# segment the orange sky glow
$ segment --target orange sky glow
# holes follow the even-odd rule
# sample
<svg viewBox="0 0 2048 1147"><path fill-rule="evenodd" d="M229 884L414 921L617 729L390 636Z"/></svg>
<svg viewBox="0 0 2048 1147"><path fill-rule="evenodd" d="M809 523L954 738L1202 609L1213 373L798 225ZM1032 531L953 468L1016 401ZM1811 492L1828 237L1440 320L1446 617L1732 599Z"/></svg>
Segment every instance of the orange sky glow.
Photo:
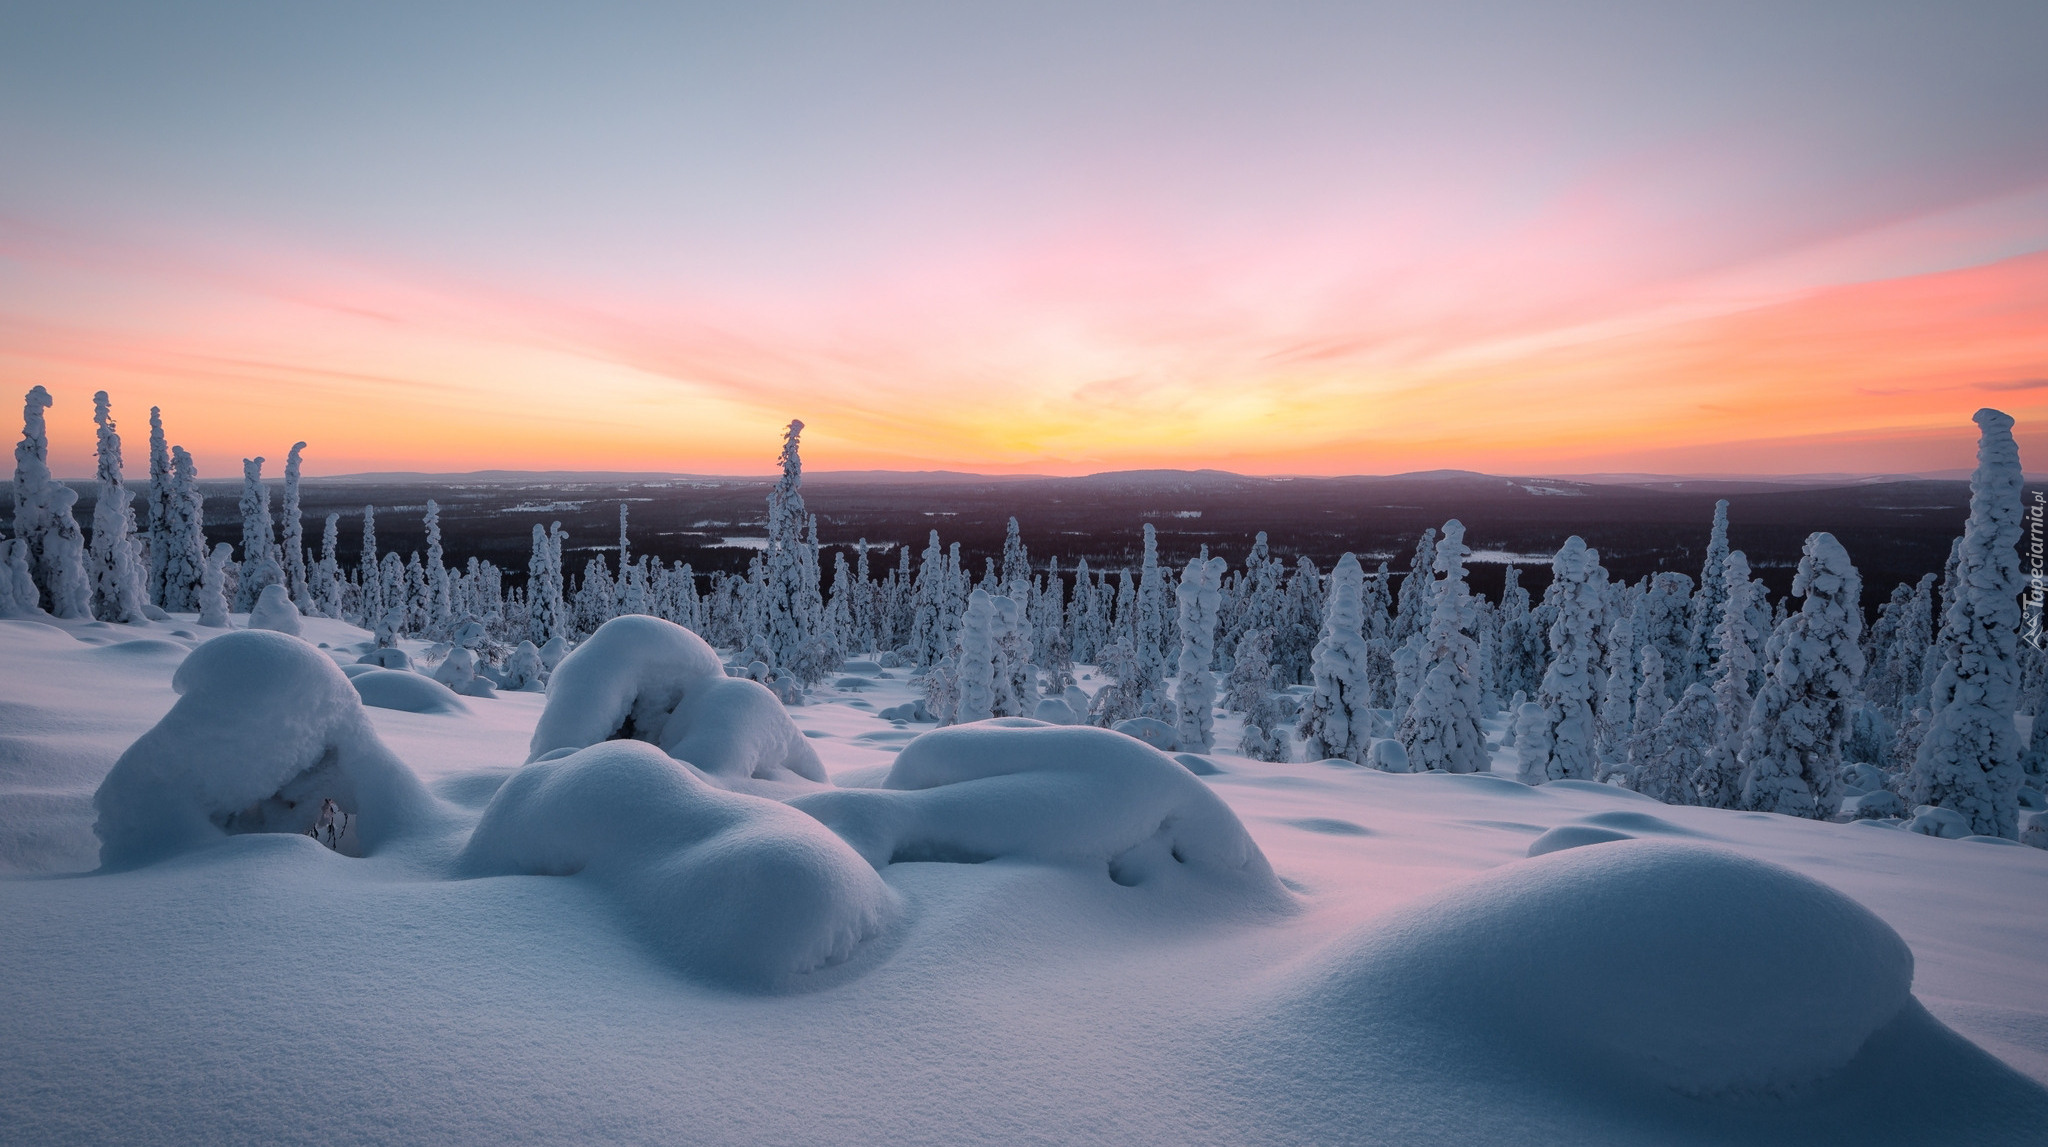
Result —
<svg viewBox="0 0 2048 1147"><path fill-rule="evenodd" d="M91 393L104 388L139 463L152 404L211 479L305 439L307 473L563 469L759 475L773 468L781 425L803 418L808 467L1066 474L1157 467L1332 475L1454 468L1523 474L1925 472L1969 467L1978 406L2012 412L2028 459L2047 457L2048 297L2048 86L2036 50L2048 11L1769 7L1770 37L1741 3L1650 13L1600 0L1532 8L1480 0L1474 10L1343 5L989 8L911 5L885 12L610 11L469 21L454 12L225 9L204 18L143 11L109 23L51 7L6 25L0 51L0 392L50 388L53 468L71 478L91 473Z"/></svg>

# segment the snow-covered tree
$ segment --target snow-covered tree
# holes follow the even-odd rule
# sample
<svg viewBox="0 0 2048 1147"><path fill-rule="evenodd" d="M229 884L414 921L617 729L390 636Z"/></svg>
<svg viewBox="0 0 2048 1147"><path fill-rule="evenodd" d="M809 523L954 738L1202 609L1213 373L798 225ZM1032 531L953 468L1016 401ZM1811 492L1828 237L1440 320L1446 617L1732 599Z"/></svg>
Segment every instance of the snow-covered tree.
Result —
<svg viewBox="0 0 2048 1147"><path fill-rule="evenodd" d="M1726 562L1730 549L1728 537L1728 501L1723 499L1716 502L1699 588L1692 598L1688 614L1689 647L1694 662L1686 676L1688 682L1706 680L1712 660L1712 639L1719 629L1726 599Z"/></svg>
<svg viewBox="0 0 2048 1147"><path fill-rule="evenodd" d="M932 530L920 561L913 591L913 611L910 639L915 665L921 669L930 667L946 656L952 643L951 624L952 611L946 573L945 556L937 530Z"/></svg>
<svg viewBox="0 0 2048 1147"><path fill-rule="evenodd" d="M1159 562L1156 529L1150 522L1143 525L1143 551L1137 586L1137 607L1135 631L1136 649L1145 666L1147 679L1163 683L1168 668L1166 604L1166 581L1169 575Z"/></svg>
<svg viewBox="0 0 2048 1147"><path fill-rule="evenodd" d="M1740 802L1742 768L1739 753L1754 702L1751 681L1761 663L1764 636L1758 624L1763 584L1752 580L1746 555L1737 549L1724 558L1724 592L1721 621L1710 643L1718 655L1711 671L1710 691L1715 707L1714 722L1705 752L1689 778L1694 802L1707 807L1734 808Z"/></svg>
<svg viewBox="0 0 2048 1147"><path fill-rule="evenodd" d="M167 604L164 580L169 558L169 526L175 489L175 478L172 457L163 426L160 407L150 409L150 481L147 497L147 596L149 601L164 609L174 608Z"/></svg>
<svg viewBox="0 0 2048 1147"><path fill-rule="evenodd" d="M1636 678L1633 662L1634 640L1634 619L1631 612L1621 612L1608 627L1607 657L1604 669L1604 690L1599 703L1597 753L1600 760L1595 776L1604 775L1608 764L1625 755L1625 745L1633 719L1633 698Z"/></svg>
<svg viewBox="0 0 2048 1147"><path fill-rule="evenodd" d="M1630 768L1623 783L1628 787L1667 804L1692 804L1695 800L1692 778L1706 765L1712 744L1718 709L1707 685L1696 682L1661 716L1654 727L1632 744Z"/></svg>
<svg viewBox="0 0 2048 1147"><path fill-rule="evenodd" d="M342 617L342 576L339 565L338 542L340 513L329 513L324 522L321 545L321 557L311 572L309 592L313 602L314 615L331 618Z"/></svg>
<svg viewBox="0 0 2048 1147"><path fill-rule="evenodd" d="M1489 766L1485 738L1480 728L1481 687L1477 677L1479 646L1474 633L1478 611L1466 581L1465 560L1470 552L1463 542L1465 529L1459 520L1446 521L1434 553L1435 566L1427 628L1420 637L1424 671L1421 683L1401 721L1397 734L1413 771L1441 770L1456 773L1484 772Z"/></svg>
<svg viewBox="0 0 2048 1147"><path fill-rule="evenodd" d="M1920 744L1908 777L1909 802L1947 808L1968 819L1973 833L2018 839L2017 798L2021 782L2020 747L2014 720L2018 699L2019 594L2023 581L2016 547L2022 530L2022 470L2010 416L1987 407L1973 416L1980 429L1978 464L1971 481L1971 509L1959 549L1955 592L1943 599L1942 662L1931 686L1932 722Z"/></svg>
<svg viewBox="0 0 2048 1147"><path fill-rule="evenodd" d="M1741 749L1742 785L1740 808L1825 820L1837 810L1842 741L1849 724L1849 707L1862 675L1860 577L1841 545L1828 533L1816 532L1807 539L1793 585L1793 594L1804 599L1801 609L1773 631L1765 649L1766 677L1752 708Z"/></svg>
<svg viewBox="0 0 2048 1147"><path fill-rule="evenodd" d="M545 530L537 523L532 528L526 599L528 618L526 638L538 647L567 634L568 626L563 598L563 572L561 566L561 546L566 537L557 521Z"/></svg>
<svg viewBox="0 0 2048 1147"><path fill-rule="evenodd" d="M262 480L261 471L265 458L244 459L244 484L239 504L242 524L242 555L234 606L236 613L250 610L265 587L283 582L283 569L277 559L267 483Z"/></svg>
<svg viewBox="0 0 2048 1147"><path fill-rule="evenodd" d="M29 563L43 609L58 618L91 619L92 583L86 569L84 536L73 514L76 492L52 478L48 463L49 445L44 413L54 402L44 386L34 386L25 396L23 437L15 451L16 466L12 486L14 535L27 545Z"/></svg>
<svg viewBox="0 0 2048 1147"><path fill-rule="evenodd" d="M1274 626L1273 651L1274 662L1283 684L1303 683L1311 678L1313 651L1322 627L1325 599L1321 576L1310 558L1306 554L1298 556L1294 570L1288 578ZM1361 586L1361 612L1363 595Z"/></svg>
<svg viewBox="0 0 2048 1147"><path fill-rule="evenodd" d="M101 390L94 395L97 432L97 495L93 516L93 534L88 553L88 569L93 585L93 612L99 620L113 622L140 622L146 620L147 587L131 502L133 496L124 482L121 440L111 414L108 393Z"/></svg>
<svg viewBox="0 0 2048 1147"><path fill-rule="evenodd" d="M225 582L227 566L232 559L232 549L226 542L217 544L206 561L203 571L202 583L198 595L198 624L205 627L220 628L230 626Z"/></svg>
<svg viewBox="0 0 2048 1147"><path fill-rule="evenodd" d="M1553 616L1547 634L1552 655L1536 697L1518 718L1517 745L1523 779L1532 784L1567 778L1590 779L1594 771L1596 730L1592 708L1597 631L1607 574L1600 565L1598 551L1587 547L1582 538L1570 536L1552 560L1553 580L1545 595L1544 608Z"/></svg>
<svg viewBox="0 0 2048 1147"><path fill-rule="evenodd" d="M1314 648L1311 665L1314 687L1303 708L1299 732L1310 760L1339 758L1365 765L1377 722L1370 706L1371 693L1363 634L1363 573L1355 556L1346 552L1332 570L1320 637Z"/></svg>
<svg viewBox="0 0 2048 1147"><path fill-rule="evenodd" d="M1669 706L1666 690L1662 656L1654 645L1646 645L1643 650L1640 677L1633 708L1633 715L1623 757L1614 763L1620 767L1611 769L1604 763L1595 778L1603 781L1618 772L1631 787L1635 786L1628 781L1642 767L1652 748L1651 743Z"/></svg>
<svg viewBox="0 0 2048 1147"><path fill-rule="evenodd" d="M958 654L959 698L955 720L962 723L989 719L995 715L996 699L996 613L993 598L983 590L976 589L971 594L960 625Z"/></svg>
<svg viewBox="0 0 2048 1147"><path fill-rule="evenodd" d="M820 639L824 610L814 526L806 512L801 492L800 437L804 423L793 419L786 428L780 459L782 475L768 497L768 539L764 553L765 635L776 666L805 685L817 684L832 667Z"/></svg>
<svg viewBox="0 0 2048 1147"><path fill-rule="evenodd" d="M1216 687L1210 671L1222 580L1227 563L1222 558L1196 559L1186 565L1177 590L1181 642L1175 695L1177 736L1182 750L1207 753L1214 747L1213 723Z"/></svg>
<svg viewBox="0 0 2048 1147"><path fill-rule="evenodd" d="M1427 614L1431 601L1430 588L1435 567L1436 530L1430 528L1423 531L1412 557L1410 569L1399 586L1392 638L1398 644L1423 631L1427 623Z"/></svg>
<svg viewBox="0 0 2048 1147"><path fill-rule="evenodd" d="M282 511L283 519L281 545L285 582L292 599L302 612L317 610L318 606L311 592L307 566L300 484L305 442L301 441L290 447L285 468Z"/></svg>
<svg viewBox="0 0 2048 1147"><path fill-rule="evenodd" d="M453 613L448 569L446 567L438 503L430 498L427 502L424 518L425 538L427 549L424 565L425 590L424 617L424 631L437 640L447 640L453 636L457 620Z"/></svg>

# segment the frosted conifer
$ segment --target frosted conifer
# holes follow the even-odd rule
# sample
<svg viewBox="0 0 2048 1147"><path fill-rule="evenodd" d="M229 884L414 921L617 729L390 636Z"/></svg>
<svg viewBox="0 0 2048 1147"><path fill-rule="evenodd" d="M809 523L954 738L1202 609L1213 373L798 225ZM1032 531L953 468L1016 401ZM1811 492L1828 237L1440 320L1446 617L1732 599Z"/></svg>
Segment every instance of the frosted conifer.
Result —
<svg viewBox="0 0 2048 1147"><path fill-rule="evenodd" d="M76 492L53 479L48 465L49 446L44 413L54 403L46 388L37 385L25 396L23 437L15 451L16 465L12 489L14 534L28 547L28 560L42 607L57 618L91 619L92 583L86 569L84 536L73 514Z"/></svg>
<svg viewBox="0 0 2048 1147"><path fill-rule="evenodd" d="M1742 808L1824 820L1837 810L1842 741L1849 725L1849 705L1862 675L1860 577L1839 543L1828 533L1814 533L1808 537L1793 585L1793 595L1805 598L1801 609L1774 630L1766 647L1766 679L1754 703L1742 744Z"/></svg>
<svg viewBox="0 0 2048 1147"><path fill-rule="evenodd" d="M2023 582L2016 546L2021 533L2023 476L2010 416L1987 407L1973 416L1980 428L1979 461L1971 483L1971 510L1959 548L1955 592L1943 600L1943 660L1931 687L1932 723L1920 744L1908 777L1909 804L1945 807L1967 818L1975 834L2018 839L2017 798L2021 781L2020 750L2014 719L2018 698L2019 595Z"/></svg>
<svg viewBox="0 0 2048 1147"><path fill-rule="evenodd" d="M1214 746L1213 723L1216 687L1210 671L1222 579L1227 564L1222 558L1196 559L1186 565L1177 590L1181 642L1175 698L1176 730L1181 750L1208 753Z"/></svg>
<svg viewBox="0 0 2048 1147"><path fill-rule="evenodd" d="M1595 634L1607 579L1597 551L1586 546L1581 537L1569 537L1552 560L1553 582L1545 594L1544 607L1553 616L1548 632L1551 657L1535 700L1518 716L1517 743L1522 778L1530 784L1566 778L1591 779L1595 762L1595 724L1591 705L1594 689Z"/></svg>
<svg viewBox="0 0 2048 1147"><path fill-rule="evenodd" d="M99 391L94 395L97 432L97 495L93 516L93 534L88 554L88 567L93 584L93 612L99 620L113 622L140 622L146 620L146 572L140 566L131 493L125 486L120 438L111 411L107 391Z"/></svg>
<svg viewBox="0 0 2048 1147"><path fill-rule="evenodd" d="M1320 637L1314 648L1311 661L1314 689L1304 705L1299 731L1311 760L1338 758L1365 765L1377 721L1370 707L1371 694L1363 635L1363 573L1355 556L1347 552L1333 568Z"/></svg>

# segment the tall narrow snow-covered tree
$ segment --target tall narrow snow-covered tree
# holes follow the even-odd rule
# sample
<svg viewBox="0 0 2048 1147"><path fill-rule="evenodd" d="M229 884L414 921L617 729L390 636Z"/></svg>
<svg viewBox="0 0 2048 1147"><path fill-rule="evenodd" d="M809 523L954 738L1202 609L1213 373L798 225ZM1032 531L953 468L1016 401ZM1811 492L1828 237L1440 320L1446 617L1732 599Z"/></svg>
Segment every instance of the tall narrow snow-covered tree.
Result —
<svg viewBox="0 0 2048 1147"><path fill-rule="evenodd" d="M984 591L977 589L970 594L968 606L963 615L959 632L959 699L955 720L961 723L989 719L995 715L996 695L996 613L993 599Z"/></svg>
<svg viewBox="0 0 2048 1147"><path fill-rule="evenodd" d="M1621 758L1612 762L1603 762L1595 778L1604 781L1618 774L1629 787L1635 787L1631 779L1642 767L1652 750L1651 743L1668 707L1662 656L1654 644L1644 645L1641 667L1629 732Z"/></svg>
<svg viewBox="0 0 2048 1147"><path fill-rule="evenodd" d="M1918 748L1908 777L1909 801L1948 809L1966 818L1975 834L2018 839L2017 799L2022 777L2021 752L2014 717L2018 705L2019 665L2016 651L2021 618L2017 599L2024 582L2016 547L2022 531L2022 470L2010 416L1987 407L1973 416L1980 429L1978 465L1972 477L1970 514L1958 551L1956 589L1943 601L1942 662L1930 689L1932 722Z"/></svg>
<svg viewBox="0 0 2048 1147"><path fill-rule="evenodd" d="M1000 576L1004 594L1020 602L1024 600L1031 577L1029 553L1022 540L1018 520L1012 515L1008 521L1001 559Z"/></svg>
<svg viewBox="0 0 2048 1147"><path fill-rule="evenodd" d="M1804 599L1801 609L1774 630L1765 648L1766 677L1752 708L1741 749L1742 779L1740 808L1818 819L1832 816L1838 804L1842 744L1862 672L1860 577L1845 551L1831 534L1817 532L1808 537L1794 580L1793 595Z"/></svg>
<svg viewBox="0 0 2048 1147"><path fill-rule="evenodd" d="M1714 721L1706 750L1690 775L1691 802L1708 807L1735 808L1740 802L1742 769L1739 754L1754 702L1751 681L1761 663L1764 637L1758 622L1762 585L1752 580L1745 553L1735 549L1724 560L1725 589L1720 623L1711 643L1717 655L1711 671L1710 693L1715 705Z"/></svg>
<svg viewBox="0 0 2048 1147"><path fill-rule="evenodd" d="M151 602L164 609L174 608L166 603L165 573L169 560L169 533L175 487L174 466L159 407L150 409L150 481L147 498L148 522L147 532L148 546L147 597Z"/></svg>
<svg viewBox="0 0 2048 1147"><path fill-rule="evenodd" d="M289 595L300 610L309 611L317 608L309 581L300 486L305 442L299 441L289 449L284 474L281 546L284 579Z"/></svg>
<svg viewBox="0 0 2048 1147"><path fill-rule="evenodd" d="M1604 669L1604 689L1599 703L1597 752L1600 759L1595 775L1604 775L1609 763L1625 755L1625 745L1633 718L1633 697L1636 686L1636 675L1633 660L1635 620L1632 611L1622 611L1608 627L1607 657Z"/></svg>
<svg viewBox="0 0 2048 1147"><path fill-rule="evenodd" d="M781 476L768 497L768 538L764 554L765 636L776 667L806 685L816 684L830 668L817 639L823 620L823 602L815 548L805 534L809 521L801 491L800 435L804 427L800 420L792 420L787 426L780 456Z"/></svg>
<svg viewBox="0 0 2048 1147"><path fill-rule="evenodd" d="M88 553L88 568L93 584L93 612L99 620L113 622L139 622L147 620L147 575L141 565L130 491L124 482L121 440L111 412L108 392L100 391L94 395L97 432L97 495L93 516L93 534Z"/></svg>
<svg viewBox="0 0 2048 1147"><path fill-rule="evenodd" d="M42 607L58 619L91 619L92 581L86 570L84 536L72 512L77 493L53 478L48 465L49 445L44 412L55 403L46 389L38 384L25 395L23 436L15 451L16 465L12 488L14 533L28 548L28 559Z"/></svg>
<svg viewBox="0 0 2048 1147"><path fill-rule="evenodd" d="M271 518L269 489L261 474L264 458L244 459L244 484L239 504L242 524L242 556L234 606L235 612L248 612L267 585L283 583L283 570L277 559L275 538Z"/></svg>
<svg viewBox="0 0 2048 1147"><path fill-rule="evenodd" d="M1208 753L1214 746L1215 683L1210 671L1223 576L1227 563L1221 558L1194 559L1187 563L1176 591L1181 639L1175 695L1176 729L1181 750Z"/></svg>
<svg viewBox="0 0 2048 1147"><path fill-rule="evenodd" d="M1482 695L1478 676L1480 649L1476 634L1478 611L1466 581L1465 560L1471 553L1463 542L1465 529L1459 520L1446 521L1434 553L1434 576L1426 630L1421 634L1424 677L1401 721L1397 734L1413 771L1483 772L1489 768L1485 738L1479 723Z"/></svg>
<svg viewBox="0 0 2048 1147"><path fill-rule="evenodd" d="M1398 590L1392 637L1396 643L1404 642L1424 630L1427 623L1427 615L1431 602L1431 587L1435 565L1436 532L1433 527L1423 531L1412 557L1411 565Z"/></svg>
<svg viewBox="0 0 2048 1147"><path fill-rule="evenodd" d="M563 573L561 567L561 542L564 537L557 522L546 529L537 524L532 527L527 590L528 623L526 638L538 648L559 637L567 637L568 627L563 596Z"/></svg>
<svg viewBox="0 0 2048 1147"><path fill-rule="evenodd" d="M161 607L170 612L196 612L200 609L208 552L203 532L203 502L193 458L181 445L171 447L172 465L169 495L158 539L162 547Z"/></svg>
<svg viewBox="0 0 2048 1147"><path fill-rule="evenodd" d="M1711 644L1719 629L1727 592L1726 563L1730 548L1728 537L1728 500L1722 499L1716 503L1698 591L1693 595L1689 608L1688 625L1693 663L1687 677L1688 681L1703 681L1707 679L1713 658Z"/></svg>
<svg viewBox="0 0 2048 1147"><path fill-rule="evenodd" d="M1314 647L1311 663L1314 688L1303 706L1299 731L1310 760L1338 758L1366 765L1377 719L1371 708L1371 694L1363 632L1363 572L1354 554L1345 553L1333 569L1319 639Z"/></svg>
<svg viewBox="0 0 2048 1147"><path fill-rule="evenodd" d="M427 549L424 565L425 590L424 615L424 631L437 640L445 640L453 636L457 619L453 616L449 572L446 567L438 503L430 498L427 502L424 518L425 538Z"/></svg>
<svg viewBox="0 0 2048 1147"><path fill-rule="evenodd" d="M1596 631L1603 606L1606 578L1597 550L1587 547L1582 538L1570 536L1552 560L1553 580L1545 595L1544 608L1552 617L1548 632L1551 656L1536 697L1517 719L1517 748L1522 779L1533 784L1560 779L1590 779L1594 772L1596 731L1592 705L1597 648Z"/></svg>
<svg viewBox="0 0 2048 1147"><path fill-rule="evenodd" d="M1167 667L1166 572L1159 562L1156 529L1150 522L1143 525L1143 551L1137 586L1136 648L1145 665L1147 679L1164 683Z"/></svg>
<svg viewBox="0 0 2048 1147"><path fill-rule="evenodd" d="M198 624L204 627L223 628L230 626L225 582L227 567L232 559L232 549L226 542L217 544L205 562L200 590L197 596L198 608Z"/></svg>
<svg viewBox="0 0 2048 1147"><path fill-rule="evenodd" d="M320 559L311 572L309 589L316 617L341 618L342 575L339 567L338 546L340 513L328 513L323 528Z"/></svg>

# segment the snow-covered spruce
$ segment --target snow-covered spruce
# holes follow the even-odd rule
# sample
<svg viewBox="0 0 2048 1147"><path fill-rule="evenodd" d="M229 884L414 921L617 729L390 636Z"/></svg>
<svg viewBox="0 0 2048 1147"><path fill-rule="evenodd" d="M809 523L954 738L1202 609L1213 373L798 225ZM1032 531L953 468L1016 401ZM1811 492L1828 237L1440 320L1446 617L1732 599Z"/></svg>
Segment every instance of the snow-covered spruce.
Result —
<svg viewBox="0 0 2048 1147"><path fill-rule="evenodd" d="M1545 594L1544 607L1553 616L1548 632L1551 658L1535 700L1526 705L1517 719L1517 747L1521 778L1532 785L1559 779L1591 779L1595 763L1595 723L1591 704L1595 688L1593 671L1597 650L1595 635L1607 578L1597 551L1588 547L1580 537L1570 536L1552 560L1553 582Z"/></svg>
<svg viewBox="0 0 2048 1147"><path fill-rule="evenodd" d="M242 526L242 555L235 595L235 612L244 612L251 609L265 586L283 582L283 569L278 560L270 509L269 488L261 476L265 458L259 457L244 460L244 484L239 504Z"/></svg>
<svg viewBox="0 0 2048 1147"><path fill-rule="evenodd" d="M325 654L295 637L259 630L243 630L206 641L183 660L172 679L180 700L121 756L93 796L103 869L127 869L217 842L229 835L256 832L306 833L319 815L323 800L332 800L350 819L337 844L346 853L365 854L432 822L438 807L412 772L380 742L350 681Z"/></svg>
<svg viewBox="0 0 2048 1147"><path fill-rule="evenodd" d="M963 722L985 720L995 716L996 676L996 659L994 630L996 623L993 599L981 588L971 594L959 628L957 672L959 693L952 721Z"/></svg>
<svg viewBox="0 0 2048 1147"><path fill-rule="evenodd" d="M112 416L108 392L98 391L94 396L97 433L96 462L97 493L93 515L93 532L88 551L88 570L92 582L93 612L100 621L139 622L147 620L147 575L141 541L138 537L132 503L133 495L124 481L121 439Z"/></svg>
<svg viewBox="0 0 2048 1147"><path fill-rule="evenodd" d="M1222 578L1227 564L1222 558L1194 559L1185 566L1177 590L1181 642L1175 691L1176 729L1181 751L1205 753L1214 748L1213 726L1216 685L1209 669L1214 656L1214 641Z"/></svg>
<svg viewBox="0 0 2048 1147"><path fill-rule="evenodd" d="M1435 578L1420 649L1425 672L1396 733L1412 770L1476 773L1488 769L1486 741L1479 725L1482 696L1476 674L1480 647L1474 635L1478 610L1466 584L1464 530L1461 521L1447 520L1434 552Z"/></svg>
<svg viewBox="0 0 2048 1147"><path fill-rule="evenodd" d="M1371 691L1367 673L1367 652L1362 632L1362 571L1354 555L1345 553L1332 570L1320 637L1314 648L1311 666L1315 688L1304 703L1299 730L1309 760L1339 758L1366 765L1377 719L1371 709Z"/></svg>
<svg viewBox="0 0 2048 1147"><path fill-rule="evenodd" d="M72 512L77 494L53 478L48 464L49 445L44 412L55 403L46 389L38 384L25 395L23 436L15 450L12 527L16 538L25 543L32 577L36 583L41 607L57 618L91 619L92 582L86 570L84 536Z"/></svg>
<svg viewBox="0 0 2048 1147"><path fill-rule="evenodd" d="M1774 631L1766 647L1766 679L1752 707L1741 749L1742 776L1740 808L1820 819L1834 815L1837 806L1841 746L1848 726L1849 705L1862 675L1860 577L1844 549L1829 533L1817 532L1808 537L1792 586L1793 595L1805 598L1800 610Z"/></svg>
<svg viewBox="0 0 2048 1147"><path fill-rule="evenodd" d="M2013 720L2018 700L2018 595L2023 584L2016 547L2021 533L2023 476L2010 416L1987 407L1973 416L1980 429L1978 464L1971 482L1971 510L1960 545L1955 594L1944 594L1942 661L1931 689L1932 722L1914 758L1905 795L1909 803L1948 808L1966 818L1975 834L2016 839L2021 747Z"/></svg>
<svg viewBox="0 0 2048 1147"><path fill-rule="evenodd" d="M1738 754L1754 702L1750 680L1761 664L1763 636L1756 621L1763 595L1761 584L1752 580L1746 555L1740 550L1729 553L1724 563L1726 587L1721 622L1712 642L1717 651L1710 686L1715 704L1715 722L1702 757L1690 777L1691 801L1707 807L1734 808L1740 801L1742 767Z"/></svg>

